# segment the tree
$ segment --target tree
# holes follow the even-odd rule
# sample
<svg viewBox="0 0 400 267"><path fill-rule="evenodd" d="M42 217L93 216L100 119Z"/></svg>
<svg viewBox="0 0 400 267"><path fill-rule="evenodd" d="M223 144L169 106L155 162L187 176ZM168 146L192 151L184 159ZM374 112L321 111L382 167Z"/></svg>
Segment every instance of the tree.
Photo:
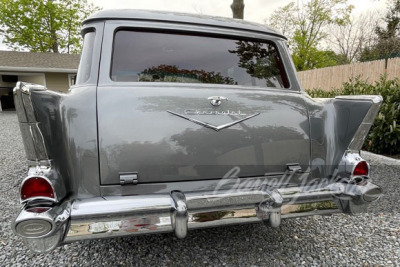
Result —
<svg viewBox="0 0 400 267"><path fill-rule="evenodd" d="M376 30L377 34L380 39L386 39L398 37L400 36L400 0L392 0L391 4L394 6L389 7L389 9L386 15L385 19L386 25L386 29L383 28L378 26Z"/></svg>
<svg viewBox="0 0 400 267"><path fill-rule="evenodd" d="M139 74L140 81L149 82L196 82L200 81L202 83L227 84L236 84L233 78L223 76L220 72L216 72L212 71L210 72L203 70L195 70L181 69L175 65L165 65L163 64L158 66L154 66L146 69Z"/></svg>
<svg viewBox="0 0 400 267"><path fill-rule="evenodd" d="M291 47L294 61L296 67L298 71L322 67L331 66L336 64L333 56L333 51L321 49L321 43L328 37L327 28L330 25L344 25L348 23L351 12L354 6L347 4L347 0L310 0L300 8L293 2L285 6L274 11L269 20L269 24L284 33L289 39L289 43Z"/></svg>
<svg viewBox="0 0 400 267"><path fill-rule="evenodd" d="M265 79L266 81L266 85L270 87L277 87L272 81L275 77L281 76L281 72L278 65L281 64L277 51L275 47L271 45L266 45L265 43L249 41L245 41L241 40L236 42L236 49L227 51L238 56L239 60L238 67L245 69L248 74L253 78L254 77L260 79L260 80ZM286 80L282 80L282 84L286 87L290 87Z"/></svg>
<svg viewBox="0 0 400 267"><path fill-rule="evenodd" d="M373 45L364 47L360 57L360 61L367 61L381 59L385 59L387 64L388 58L396 57L400 57L400 0L392 0L384 20L385 27L377 26L375 30L376 36L376 43Z"/></svg>
<svg viewBox="0 0 400 267"><path fill-rule="evenodd" d="M233 3L231 5L232 12L233 14L233 18L243 19L244 17L244 0L233 0Z"/></svg>
<svg viewBox="0 0 400 267"><path fill-rule="evenodd" d="M373 12L375 13L366 13L360 16L351 18L348 24L342 25L331 25L329 28L330 36L329 34L328 42L336 53L340 54L339 64L347 64L356 61L359 57L364 47L370 47L375 41L375 29L378 23L379 13Z"/></svg>
<svg viewBox="0 0 400 267"><path fill-rule="evenodd" d="M32 52L79 53L81 48L80 23L93 12L99 10L99 8L87 3L88 0L0 0L0 29L4 37L3 42L11 48L15 50L28 50Z"/></svg>

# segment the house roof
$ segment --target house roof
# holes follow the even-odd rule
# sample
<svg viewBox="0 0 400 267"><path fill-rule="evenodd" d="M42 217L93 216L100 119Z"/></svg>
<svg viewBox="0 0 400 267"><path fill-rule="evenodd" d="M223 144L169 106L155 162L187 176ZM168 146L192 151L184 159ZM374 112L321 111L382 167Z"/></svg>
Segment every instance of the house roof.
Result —
<svg viewBox="0 0 400 267"><path fill-rule="evenodd" d="M0 51L0 71L8 71L41 72L55 72L72 73L76 73L78 68L80 59L80 55L72 54L41 53L22 52L8 51Z"/></svg>
<svg viewBox="0 0 400 267"><path fill-rule="evenodd" d="M235 19L223 17L210 16L194 14L181 13L165 11L144 10L124 9L115 9L113 10L102 10L92 15L83 22L83 24L98 20L126 20L147 21L166 22L190 25L198 25L223 28L244 30L273 35L287 39L275 30L265 25L247 21L240 19Z"/></svg>

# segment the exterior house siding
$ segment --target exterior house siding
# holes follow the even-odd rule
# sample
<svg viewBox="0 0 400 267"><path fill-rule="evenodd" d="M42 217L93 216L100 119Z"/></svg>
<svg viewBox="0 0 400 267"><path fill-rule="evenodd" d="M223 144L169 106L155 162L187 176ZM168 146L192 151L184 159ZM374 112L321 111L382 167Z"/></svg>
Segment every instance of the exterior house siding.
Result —
<svg viewBox="0 0 400 267"><path fill-rule="evenodd" d="M68 73L47 73L45 74L46 80L46 86L48 90L56 91L61 92L65 92L69 89L70 85L69 84L69 80Z"/></svg>

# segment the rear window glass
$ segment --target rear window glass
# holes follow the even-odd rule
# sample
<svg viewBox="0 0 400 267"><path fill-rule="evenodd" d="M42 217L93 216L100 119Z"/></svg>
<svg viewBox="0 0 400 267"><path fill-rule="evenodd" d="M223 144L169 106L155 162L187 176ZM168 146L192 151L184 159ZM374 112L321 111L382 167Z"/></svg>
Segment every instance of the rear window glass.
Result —
<svg viewBox="0 0 400 267"><path fill-rule="evenodd" d="M118 82L164 82L187 83L202 83L255 86L279 88L289 88L289 83L284 70L282 62L275 45L271 43L251 40L230 39L169 33L146 32L121 30L115 33L111 74L111 79Z"/></svg>

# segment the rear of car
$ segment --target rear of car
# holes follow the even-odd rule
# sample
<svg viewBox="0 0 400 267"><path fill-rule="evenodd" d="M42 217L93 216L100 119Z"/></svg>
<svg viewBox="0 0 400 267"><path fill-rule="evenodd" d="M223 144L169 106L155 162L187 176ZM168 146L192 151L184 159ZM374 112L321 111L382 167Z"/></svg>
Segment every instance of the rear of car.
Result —
<svg viewBox="0 0 400 267"><path fill-rule="evenodd" d="M176 237L185 238L189 229L262 221L274 227L284 218L341 212L352 214L365 210L366 204L379 198L382 190L369 181L369 165L357 154L379 108L382 99L377 96L349 97L321 100L311 99L301 91L283 36L263 26L234 20L156 12L134 11L102 11L85 21L83 29L84 43L76 85L66 94L55 93L35 85L19 83L13 92L29 165L29 174L20 187L23 209L13 224L14 231L24 239L30 249L40 252L50 251L60 244L85 239L174 231Z"/></svg>

